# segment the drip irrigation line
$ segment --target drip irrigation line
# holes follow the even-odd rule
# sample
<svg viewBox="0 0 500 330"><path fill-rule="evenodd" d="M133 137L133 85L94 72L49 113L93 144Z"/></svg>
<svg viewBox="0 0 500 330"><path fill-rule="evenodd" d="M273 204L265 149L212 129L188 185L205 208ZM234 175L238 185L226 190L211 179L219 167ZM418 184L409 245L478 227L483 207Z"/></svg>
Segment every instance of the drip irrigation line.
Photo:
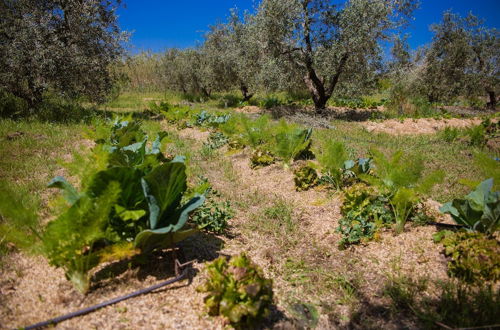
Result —
<svg viewBox="0 0 500 330"><path fill-rule="evenodd" d="M42 322L41 322L22 328L28 330L33 329L37 329L49 326L52 326L63 321L79 316L87 314L95 311L99 309L140 295L148 293L165 286L179 281L186 278L189 270L189 268L185 268L182 273L178 276L174 278L157 284L143 289L141 289L123 296L115 298L105 302L92 306L70 313Z"/></svg>

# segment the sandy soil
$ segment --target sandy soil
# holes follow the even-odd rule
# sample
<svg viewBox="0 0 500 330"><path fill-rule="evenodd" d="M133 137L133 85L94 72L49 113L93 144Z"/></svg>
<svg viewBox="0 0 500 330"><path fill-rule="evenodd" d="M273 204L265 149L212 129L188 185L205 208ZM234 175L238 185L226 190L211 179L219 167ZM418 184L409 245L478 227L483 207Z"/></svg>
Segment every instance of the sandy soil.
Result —
<svg viewBox="0 0 500 330"><path fill-rule="evenodd" d="M424 118L420 119L413 119L397 120L393 119L380 122L363 122L360 124L370 132L382 132L390 134L400 135L423 134L432 134L447 127L465 128L480 124L482 120L480 119L460 119L456 118L448 119L443 119Z"/></svg>

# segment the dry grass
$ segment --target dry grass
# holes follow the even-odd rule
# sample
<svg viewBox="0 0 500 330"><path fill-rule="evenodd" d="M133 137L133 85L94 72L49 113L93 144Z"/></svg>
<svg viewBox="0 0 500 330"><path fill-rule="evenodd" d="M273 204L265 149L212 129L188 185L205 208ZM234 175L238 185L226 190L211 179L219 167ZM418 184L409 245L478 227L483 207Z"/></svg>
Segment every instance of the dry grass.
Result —
<svg viewBox="0 0 500 330"><path fill-rule="evenodd" d="M203 264L219 255L234 255L244 251L274 280L277 307L267 327L296 328L302 323L289 307L296 302L312 304L320 313L317 327L321 329L340 328L382 328L387 329L418 328L416 318L391 310L391 303L383 293L389 275L396 271L403 276L426 279L430 281L446 280L446 262L440 253L441 247L433 243L432 236L437 230L433 227L407 227L403 234L395 236L389 231L382 233L380 240L342 250L336 248L340 237L336 230L340 216L341 195L322 190L295 192L292 169L286 169L280 163L252 171L247 151L229 155L222 149L208 161L202 159L198 152L209 133L191 129L180 131L173 152L180 148L188 154L192 175L203 174L225 199L230 200L236 212L227 235L217 236L200 234L182 243L185 261L194 259L192 283L182 282L164 290L129 300L85 316L62 323L56 328L65 329L168 328L211 329L225 326L220 320L209 318L204 314L203 296L194 290L203 280ZM43 258L12 253L0 275L0 328L14 328L72 311L151 285L173 276L167 254L159 254L140 267L128 262L105 266L96 271L93 290L85 297L77 293L65 279L62 271L49 266ZM435 289L431 286L422 294L433 295ZM162 122L162 128L170 128Z"/></svg>

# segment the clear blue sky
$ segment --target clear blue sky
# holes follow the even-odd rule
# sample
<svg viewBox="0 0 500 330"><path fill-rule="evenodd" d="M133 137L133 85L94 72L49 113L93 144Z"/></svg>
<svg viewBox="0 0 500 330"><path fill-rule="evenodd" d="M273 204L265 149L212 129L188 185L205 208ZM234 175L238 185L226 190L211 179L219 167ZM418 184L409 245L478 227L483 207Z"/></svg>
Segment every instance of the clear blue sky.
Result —
<svg viewBox="0 0 500 330"><path fill-rule="evenodd" d="M194 46L197 41L202 41L203 35L207 30L209 25L226 20L230 8L237 7L241 10L253 10L255 1L260 0L143 0L124 0L125 7L119 10L119 20L122 29L134 32L130 43L133 45L132 52L144 50L160 51L169 47L178 47L182 48ZM476 15L486 20L486 25L500 29L500 0L421 0L421 8L415 12L415 18L407 32L412 36L409 40L411 47L415 48L430 41L432 35L428 28L430 24L439 22L443 11L450 9L463 15L471 11Z"/></svg>

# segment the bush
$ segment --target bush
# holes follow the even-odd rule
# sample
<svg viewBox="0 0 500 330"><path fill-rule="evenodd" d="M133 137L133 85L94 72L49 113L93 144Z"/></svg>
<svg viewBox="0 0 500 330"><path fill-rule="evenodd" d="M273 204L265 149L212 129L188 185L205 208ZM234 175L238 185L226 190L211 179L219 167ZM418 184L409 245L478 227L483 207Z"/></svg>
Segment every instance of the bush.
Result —
<svg viewBox="0 0 500 330"><path fill-rule="evenodd" d="M270 307L273 301L272 280L266 279L261 269L250 261L250 259L244 254L232 257L229 262L224 257L220 257L206 267L208 275L207 282L196 290L209 294L203 299L210 315L215 316L220 315L226 318L234 327L252 328L261 320L269 315L270 311Z"/></svg>
<svg viewBox="0 0 500 330"><path fill-rule="evenodd" d="M493 238L489 238L482 233L472 232L458 232L454 233L448 231L441 235L444 248L444 254L449 258L448 267L449 275L459 278L469 283L475 283L480 284L486 281L493 282L500 280L500 242ZM441 240L441 237L436 239Z"/></svg>

